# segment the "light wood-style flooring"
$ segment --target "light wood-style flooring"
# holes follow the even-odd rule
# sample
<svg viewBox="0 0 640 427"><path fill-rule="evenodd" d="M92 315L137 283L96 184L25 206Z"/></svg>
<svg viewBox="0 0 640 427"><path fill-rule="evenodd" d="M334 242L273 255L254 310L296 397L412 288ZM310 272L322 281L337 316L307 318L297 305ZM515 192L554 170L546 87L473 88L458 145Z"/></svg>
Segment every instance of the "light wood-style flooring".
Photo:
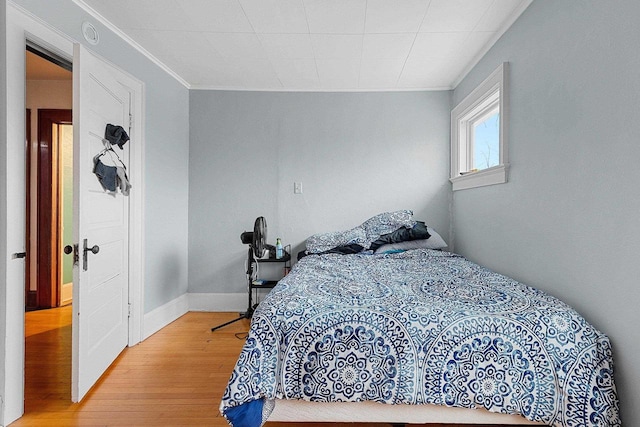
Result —
<svg viewBox="0 0 640 427"><path fill-rule="evenodd" d="M237 313L212 313L190 312L141 343L125 350L80 404L70 402L71 350L71 306L55 309L30 312L26 313L26 365L25 415L9 426L13 427L34 426L42 427L103 426L228 426L218 409L221 397L244 341L235 335L243 337L249 326L249 321L244 319L211 333L210 328L237 317ZM389 424L368 424L350 423L340 425L346 427L389 427ZM305 424L287 423L267 423L266 427L298 427ZM334 425L318 423L313 427Z"/></svg>

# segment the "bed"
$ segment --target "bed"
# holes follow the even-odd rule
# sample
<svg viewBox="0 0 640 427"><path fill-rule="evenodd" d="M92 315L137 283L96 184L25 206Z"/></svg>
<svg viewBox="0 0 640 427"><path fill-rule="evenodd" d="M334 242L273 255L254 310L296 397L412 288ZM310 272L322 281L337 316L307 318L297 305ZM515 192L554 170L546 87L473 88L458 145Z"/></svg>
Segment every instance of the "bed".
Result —
<svg viewBox="0 0 640 427"><path fill-rule="evenodd" d="M231 426L260 426L267 420L288 421L361 421L514 424L535 424L561 426L619 426L618 403L613 376L613 365L610 341L571 308L552 296L484 268L450 252L425 248L377 253L367 251L351 254L327 253L302 258L266 297L253 314L250 330L219 407Z"/></svg>

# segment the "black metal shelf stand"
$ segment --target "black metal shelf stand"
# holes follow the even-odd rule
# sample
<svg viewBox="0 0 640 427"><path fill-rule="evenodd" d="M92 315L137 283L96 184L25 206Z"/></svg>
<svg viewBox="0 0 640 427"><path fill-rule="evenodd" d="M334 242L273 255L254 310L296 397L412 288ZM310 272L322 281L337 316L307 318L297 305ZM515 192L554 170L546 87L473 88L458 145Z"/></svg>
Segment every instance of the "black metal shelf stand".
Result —
<svg viewBox="0 0 640 427"><path fill-rule="evenodd" d="M254 263L284 263L284 275L288 274L291 267L290 245L286 245L289 250L284 250L282 258L255 258L253 247L249 247L247 258L247 268L246 275L248 283L248 305L246 311L239 313L239 317L210 329L212 332L223 327L243 319L251 319L254 312L258 304L253 302L253 291L259 289L271 289L279 282L275 280L260 280L256 277L254 281Z"/></svg>

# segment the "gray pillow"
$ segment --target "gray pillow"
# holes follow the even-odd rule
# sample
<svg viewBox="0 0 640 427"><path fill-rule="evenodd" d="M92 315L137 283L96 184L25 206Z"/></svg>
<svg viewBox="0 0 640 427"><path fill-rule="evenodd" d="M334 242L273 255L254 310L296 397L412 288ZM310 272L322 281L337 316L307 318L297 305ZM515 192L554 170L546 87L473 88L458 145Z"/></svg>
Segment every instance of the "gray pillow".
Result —
<svg viewBox="0 0 640 427"><path fill-rule="evenodd" d="M418 220L413 228L409 228L401 227L393 232L388 234L382 235L375 241L371 243L369 249L375 251L380 247L387 244L397 243L414 240L427 239L431 236L428 231L428 228L425 223Z"/></svg>
<svg viewBox="0 0 640 427"><path fill-rule="evenodd" d="M427 239L422 239L382 245L375 252L375 254L380 254L389 252L402 251L413 249L442 249L447 247L446 243L440 235L435 230L430 227L426 227L431 237Z"/></svg>

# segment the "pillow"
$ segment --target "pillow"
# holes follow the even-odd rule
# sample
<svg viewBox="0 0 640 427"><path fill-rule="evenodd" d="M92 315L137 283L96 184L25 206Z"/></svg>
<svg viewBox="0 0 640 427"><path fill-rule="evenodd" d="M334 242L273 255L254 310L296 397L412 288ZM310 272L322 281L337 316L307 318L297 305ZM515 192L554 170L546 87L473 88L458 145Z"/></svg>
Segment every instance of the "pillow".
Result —
<svg viewBox="0 0 640 427"><path fill-rule="evenodd" d="M427 227L423 221L417 221L413 228L409 228L401 227L394 232L382 235L370 245L370 249L374 251L381 246L386 244L397 243L414 240L427 239L431 236Z"/></svg>
<svg viewBox="0 0 640 427"><path fill-rule="evenodd" d="M413 214L412 210L401 210L399 211L382 213L370 218L362 223L361 227L365 229L366 235L370 242L377 240L381 236L393 232L402 227L411 228L417 223L412 220Z"/></svg>
<svg viewBox="0 0 640 427"><path fill-rule="evenodd" d="M365 231L362 227L356 227L347 231L343 231L314 234L307 239L306 244L307 252L312 253L318 253L327 251L337 247L355 244L368 247L369 243Z"/></svg>
<svg viewBox="0 0 640 427"><path fill-rule="evenodd" d="M407 241L396 243L386 244L375 250L375 254L380 254L394 252L402 250L403 251L413 249L441 249L447 247L446 243L436 231L429 227L426 228L431 236L427 239L423 239Z"/></svg>

